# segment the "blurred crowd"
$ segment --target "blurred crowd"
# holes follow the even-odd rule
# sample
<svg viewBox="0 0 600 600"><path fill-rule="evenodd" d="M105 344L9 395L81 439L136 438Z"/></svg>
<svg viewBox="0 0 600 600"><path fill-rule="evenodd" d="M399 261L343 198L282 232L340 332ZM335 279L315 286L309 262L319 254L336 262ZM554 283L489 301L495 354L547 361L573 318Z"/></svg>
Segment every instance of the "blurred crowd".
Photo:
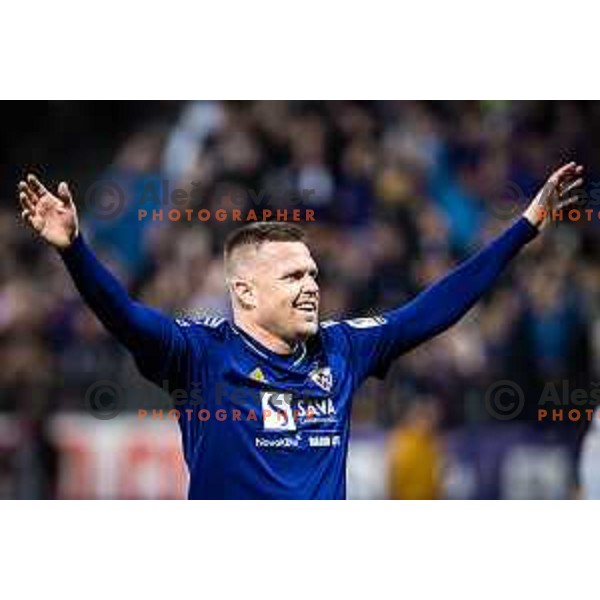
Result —
<svg viewBox="0 0 600 600"><path fill-rule="evenodd" d="M402 304L512 224L554 167L575 158L587 167L588 186L593 186L600 160L593 141L600 129L600 103L554 102L296 102L258 101L161 103L119 135L116 149L103 140L102 161L87 160L79 182L67 170L74 154L94 154L94 138L59 153L59 164L20 164L17 169L33 169L54 186L62 179L73 182L83 232L95 251L136 298L171 314L229 315L229 306L222 276L221 243L237 222L139 218L139 209L173 208L165 188L191 190L186 208L218 209L299 208L314 210L315 222L305 224L319 265L323 317L364 316ZM353 417L356 429L394 429L399 449L407 438L427 455L440 432L482 427L494 422L484 402L485 390L495 381L509 379L521 387L529 401L518 419L576 446L582 423L537 423L535 400L546 382L568 380L573 387L589 387L600 372L600 265L597 259L599 222L564 220L520 254L495 288L458 326L400 359L383 383L367 383L358 396ZM127 388L133 409L154 394L135 372L130 358L113 341L79 299L56 254L17 222L16 194L0 204L0 235L4 245L0 266L0 411L20 414L33 423L43 422L54 411L83 409L82 399L89 385L99 379L117 380ZM424 497L437 496L435 480L422 483ZM112 183L104 192L88 193L98 181ZM395 465L411 460L397 449ZM61 127L55 126L56 145L60 147ZM301 196L301 203L291 207L288 199Z"/></svg>

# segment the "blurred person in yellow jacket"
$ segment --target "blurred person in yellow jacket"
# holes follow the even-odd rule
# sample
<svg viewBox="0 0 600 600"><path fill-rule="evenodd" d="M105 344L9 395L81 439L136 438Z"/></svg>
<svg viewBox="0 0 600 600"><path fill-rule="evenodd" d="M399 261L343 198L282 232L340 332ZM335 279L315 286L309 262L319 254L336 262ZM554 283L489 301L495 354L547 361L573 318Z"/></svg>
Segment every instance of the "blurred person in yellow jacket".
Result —
<svg viewBox="0 0 600 600"><path fill-rule="evenodd" d="M441 466L442 460L437 429L439 417L437 405L431 398L420 397L409 407L404 418L400 421L390 436L389 449L389 495L391 499L437 499L441 497Z"/></svg>

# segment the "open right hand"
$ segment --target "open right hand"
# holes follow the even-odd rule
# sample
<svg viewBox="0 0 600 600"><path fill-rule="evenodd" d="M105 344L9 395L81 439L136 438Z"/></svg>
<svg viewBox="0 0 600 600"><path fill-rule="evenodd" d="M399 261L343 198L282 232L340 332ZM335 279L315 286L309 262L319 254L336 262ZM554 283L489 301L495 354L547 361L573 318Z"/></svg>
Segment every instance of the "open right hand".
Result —
<svg viewBox="0 0 600 600"><path fill-rule="evenodd" d="M29 174L25 181L19 182L19 199L22 210L21 217L39 236L53 246L59 249L66 249L78 235L78 223L77 212L67 183L61 182L58 187L57 195L52 194L38 179L35 175Z"/></svg>

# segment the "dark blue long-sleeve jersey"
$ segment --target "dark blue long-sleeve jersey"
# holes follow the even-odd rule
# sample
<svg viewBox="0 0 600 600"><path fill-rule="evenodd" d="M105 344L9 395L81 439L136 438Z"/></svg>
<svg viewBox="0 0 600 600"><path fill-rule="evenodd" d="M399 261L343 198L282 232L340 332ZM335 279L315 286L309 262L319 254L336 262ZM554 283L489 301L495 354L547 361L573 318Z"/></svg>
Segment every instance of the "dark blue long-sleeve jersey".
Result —
<svg viewBox="0 0 600 600"><path fill-rule="evenodd" d="M131 352L142 375L161 386L168 381L179 416L183 449L190 476L189 498L237 498L340 499L345 497L345 467L348 444L351 399L358 386L370 375L383 376L394 358L443 331L462 317L492 285L520 248L537 235L537 229L522 217L497 239L405 305L376 317L322 323L317 334L286 357L271 351L230 322L220 318L192 319L172 319L132 300L117 280L99 263L80 235L61 255L81 295L107 329Z"/></svg>

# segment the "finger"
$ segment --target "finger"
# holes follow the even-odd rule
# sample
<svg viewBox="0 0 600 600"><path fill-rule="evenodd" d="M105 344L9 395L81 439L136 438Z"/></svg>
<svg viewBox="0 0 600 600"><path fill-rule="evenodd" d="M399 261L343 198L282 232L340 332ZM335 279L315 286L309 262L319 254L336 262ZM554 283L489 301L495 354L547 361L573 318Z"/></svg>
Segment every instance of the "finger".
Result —
<svg viewBox="0 0 600 600"><path fill-rule="evenodd" d="M558 210L562 209L569 206L576 204L578 201L583 199L583 197L578 195L574 195L560 203L557 207Z"/></svg>
<svg viewBox="0 0 600 600"><path fill-rule="evenodd" d="M19 194L19 201L21 206L23 210L33 211L35 207L31 200L27 195L26 193L22 192L20 193Z"/></svg>
<svg viewBox="0 0 600 600"><path fill-rule="evenodd" d="M69 206L73 205L72 195L69 188L67 183L63 181L59 183L58 190L58 196L59 198L65 206Z"/></svg>
<svg viewBox="0 0 600 600"><path fill-rule="evenodd" d="M49 192L42 183L38 179L35 175L29 174L27 177L27 181L29 185L38 198Z"/></svg>
<svg viewBox="0 0 600 600"><path fill-rule="evenodd" d="M33 214L32 216L31 212L26 209L22 211L20 216L22 221L27 225L32 226L33 226L32 220L33 218Z"/></svg>
<svg viewBox="0 0 600 600"><path fill-rule="evenodd" d="M583 183L584 182L583 178L578 178L577 180L573 181L570 183L565 183L564 187L562 188L560 192L560 196L562 197L567 194L574 189L580 187Z"/></svg>
<svg viewBox="0 0 600 600"><path fill-rule="evenodd" d="M576 172L578 166L575 162L571 162L564 165L558 169L550 176L549 180L554 184L559 184L567 177L571 174Z"/></svg>
<svg viewBox="0 0 600 600"><path fill-rule="evenodd" d="M34 205L37 201L37 197L34 192L25 181L21 181L18 187L19 193L23 193L27 195L28 200Z"/></svg>

